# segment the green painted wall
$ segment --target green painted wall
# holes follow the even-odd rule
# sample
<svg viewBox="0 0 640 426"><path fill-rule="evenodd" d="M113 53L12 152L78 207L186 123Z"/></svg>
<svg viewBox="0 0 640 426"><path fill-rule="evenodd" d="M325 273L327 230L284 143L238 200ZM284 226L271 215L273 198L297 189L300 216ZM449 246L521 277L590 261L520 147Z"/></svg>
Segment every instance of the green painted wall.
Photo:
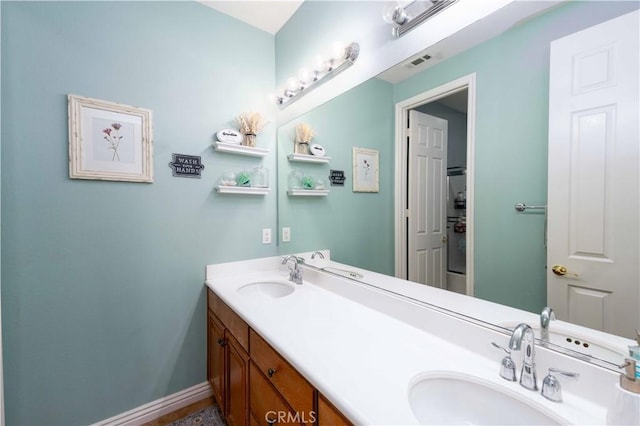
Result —
<svg viewBox="0 0 640 426"><path fill-rule="evenodd" d="M520 201L532 204L545 204L547 188L547 146L549 43L556 39L636 9L640 6L635 2L594 1L590 2L571 2L524 22L501 35L428 69L417 75L393 86L393 98L386 107L375 105L376 109L388 111L388 116L380 115L376 126L393 129L393 104L468 74L476 73L477 81L475 207L475 296L534 312L539 312L546 303L546 253L543 240L544 216L538 213L517 214L513 205ZM282 245L281 252L325 248L340 251L339 260L348 263L345 256L360 252L369 253L375 247L386 247L393 254L393 196L372 199L373 203L363 207L345 200L349 215L365 218L360 227L342 226L342 214L332 218L326 215L318 215L322 229L292 232L292 243ZM287 130L300 120L316 120L319 134L334 133L336 122L359 114L358 107L373 108L372 103L354 97L368 92L367 85L376 85L373 80L357 87L287 125ZM324 201L279 199L280 227L300 216L308 220ZM287 27L276 38L278 70L292 69L298 40L293 37L294 31ZM299 30L317 19L322 26L332 14L322 9L322 3L304 4L294 18L295 29ZM381 169L390 170L389 177L393 179L392 133L387 142L390 146L381 150ZM345 124L337 127L351 132L344 150L367 143L371 139L351 130ZM388 211L389 222L380 221L375 229L367 223L379 211ZM325 204L333 206L337 201L333 190ZM288 170L290 166L280 154L278 163ZM312 36L305 34L300 39L317 42ZM389 272L393 271L392 254L389 254ZM339 236L339 244L332 241ZM347 3L342 8L354 6Z"/></svg>
<svg viewBox="0 0 640 426"><path fill-rule="evenodd" d="M276 255L275 244L261 245L261 229L276 226L276 191L264 197L224 196L213 191L215 182L224 171L256 167L261 159L214 152L211 145L215 131L233 124L236 115L247 110L261 110L275 123L275 113L265 105L274 85L274 37L195 2L1 2L2 143L2 296L2 315L7 425L58 425L89 424L123 412L206 380L204 265L212 263ZM68 92L153 109L155 182L151 184L70 180L68 176L67 96ZM174 178L168 165L172 153L200 155L206 167L201 180ZM258 145L272 150L262 163L272 170L271 185L275 186L275 124L269 125L258 139Z"/></svg>
<svg viewBox="0 0 640 426"><path fill-rule="evenodd" d="M491 40L441 63L412 78L394 86L394 102L398 102L467 74L476 73L477 82L476 117L475 230L475 296L538 313L546 304L546 253L543 240L544 216L538 213L517 214L513 206L520 201L530 204L546 204L547 182L548 87L549 71L549 42L638 8L638 2L572 2L530 20Z"/></svg>
<svg viewBox="0 0 640 426"><path fill-rule="evenodd" d="M393 122L388 118L393 114L392 85L374 78L278 129L279 227L291 227L291 243L281 243L280 250L283 254L330 248L332 259L348 264L392 275L394 270L393 203ZM352 193L352 146L378 150L380 162L379 193ZM318 133L311 142L322 145L331 159L329 164L313 164L288 161L287 155L293 152L295 128L299 123L307 123ZM301 170L304 174L323 179L331 192L325 197L299 197L287 196L284 190L288 187L288 178L292 169ZM343 170L347 179L343 187L329 185L329 170Z"/></svg>

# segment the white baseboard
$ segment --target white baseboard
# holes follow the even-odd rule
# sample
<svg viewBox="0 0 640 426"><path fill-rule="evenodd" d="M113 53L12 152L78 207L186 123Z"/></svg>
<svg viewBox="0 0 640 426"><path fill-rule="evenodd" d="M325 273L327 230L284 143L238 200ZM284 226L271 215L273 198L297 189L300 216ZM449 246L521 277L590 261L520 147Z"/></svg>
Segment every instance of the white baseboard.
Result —
<svg viewBox="0 0 640 426"><path fill-rule="evenodd" d="M156 400L128 411L96 423L90 426L133 426L140 425L158 418L164 415L194 403L211 396L212 392L210 385L207 381L202 383L165 397Z"/></svg>

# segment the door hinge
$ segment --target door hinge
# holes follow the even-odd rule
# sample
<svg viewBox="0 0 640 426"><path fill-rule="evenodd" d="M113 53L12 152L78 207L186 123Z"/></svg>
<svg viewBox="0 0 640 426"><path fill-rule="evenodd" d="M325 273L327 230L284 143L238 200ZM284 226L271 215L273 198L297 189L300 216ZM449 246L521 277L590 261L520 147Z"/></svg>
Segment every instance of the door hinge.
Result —
<svg viewBox="0 0 640 426"><path fill-rule="evenodd" d="M409 209L405 209L404 214L405 214L405 218L409 218L410 216L410 211Z"/></svg>

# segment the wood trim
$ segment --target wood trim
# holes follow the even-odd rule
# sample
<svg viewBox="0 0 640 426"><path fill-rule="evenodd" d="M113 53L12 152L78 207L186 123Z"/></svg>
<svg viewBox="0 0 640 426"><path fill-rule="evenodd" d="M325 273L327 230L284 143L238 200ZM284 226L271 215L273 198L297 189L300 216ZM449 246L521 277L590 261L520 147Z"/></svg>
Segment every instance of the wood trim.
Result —
<svg viewBox="0 0 640 426"><path fill-rule="evenodd" d="M128 411L96 423L90 426L133 426L142 424L156 419L174 411L204 399L213 396L209 382L204 382L199 384L140 406Z"/></svg>

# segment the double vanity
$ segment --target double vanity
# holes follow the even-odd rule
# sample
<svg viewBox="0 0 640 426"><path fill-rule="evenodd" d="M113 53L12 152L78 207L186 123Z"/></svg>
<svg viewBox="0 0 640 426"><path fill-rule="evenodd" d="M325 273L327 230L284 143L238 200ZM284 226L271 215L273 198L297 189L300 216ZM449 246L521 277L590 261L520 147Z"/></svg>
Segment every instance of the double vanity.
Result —
<svg viewBox="0 0 640 426"><path fill-rule="evenodd" d="M332 262L327 251L284 257L274 257L206 266L206 281L208 297L208 377L229 424L316 423L320 425L366 424L606 424L608 408L618 393L619 372L549 349L541 340L532 340L536 316L530 313ZM515 322L515 332L477 320L479 313L489 314L492 324ZM511 381L505 369L505 352L497 346L510 350L516 381ZM347 278L351 274L366 278L366 282ZM578 330L562 323L571 334ZM557 369L548 378L549 369Z"/></svg>

